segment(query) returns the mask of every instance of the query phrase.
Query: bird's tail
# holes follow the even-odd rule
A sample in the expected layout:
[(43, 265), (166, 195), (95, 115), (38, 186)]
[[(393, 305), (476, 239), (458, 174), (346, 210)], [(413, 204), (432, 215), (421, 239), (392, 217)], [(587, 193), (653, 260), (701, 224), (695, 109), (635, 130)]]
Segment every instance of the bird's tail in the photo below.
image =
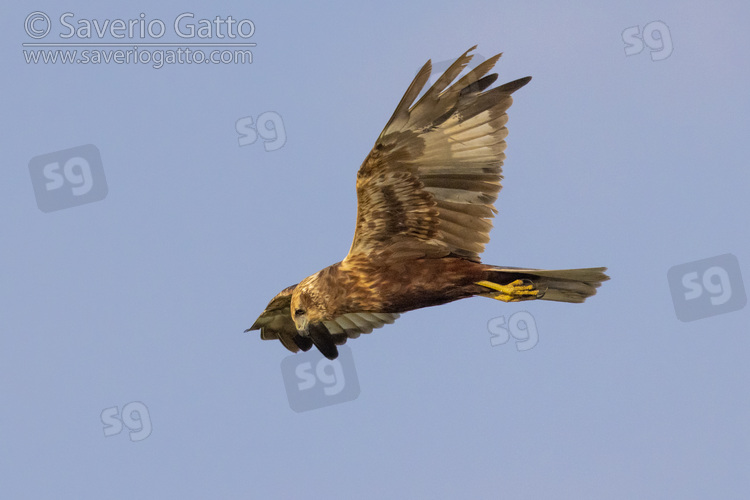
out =
[(609, 278), (604, 272), (606, 267), (559, 270), (546, 270), (487, 266), (484, 280), (477, 282), (486, 291), (477, 295), (485, 296), (508, 302), (537, 299), (573, 303), (582, 303), (586, 298), (595, 294), (598, 287)]

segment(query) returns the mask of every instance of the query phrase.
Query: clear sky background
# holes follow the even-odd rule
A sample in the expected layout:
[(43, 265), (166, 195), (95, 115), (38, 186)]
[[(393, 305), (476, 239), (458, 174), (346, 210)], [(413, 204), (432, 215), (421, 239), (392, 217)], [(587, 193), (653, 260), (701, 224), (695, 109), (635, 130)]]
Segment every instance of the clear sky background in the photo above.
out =
[[(5, 159), (0, 170), (0, 398), (0, 496), (17, 499), (76, 498), (750, 498), (749, 309), (738, 299), (750, 276), (748, 96), (749, 13), (746, 2), (484, 2), (301, 2), (295, 5), (270, 2), (130, 2), (113, 5), (71, 0), (5, 5), (0, 26), (0, 134)], [(505, 181), (484, 262), (501, 265), (558, 268), (608, 266), (612, 279), (583, 305), (474, 299), (404, 314), (396, 323), (348, 343), (360, 389), (353, 399), (299, 412), (292, 410), (281, 368), (290, 353), (279, 344), (245, 332), (277, 291), (345, 257), (354, 230), (356, 172), (419, 67), (455, 58), (475, 43), (482, 57), (505, 52), (497, 67), (501, 83), (532, 74), (532, 82), (517, 93), (510, 114)], [(250, 19), (255, 25), (251, 64), (29, 64), (22, 43), (37, 42), (23, 28), (33, 11), (46, 12), (52, 23), (44, 42), (186, 43), (171, 30), (175, 17)], [(107, 184), (103, 199), (48, 212), (40, 211), (30, 173), (32, 159), (89, 144), (98, 148)], [(65, 11), (74, 25), (82, 19), (162, 19), (169, 32), (160, 39), (60, 38)], [(705, 294), (685, 305), (700, 318), (681, 322), (674, 306), (688, 291), (667, 277), (669, 269), (685, 264), (680, 274)], [(720, 274), (709, 274), (703, 258), (728, 272), (734, 310), (712, 309), (704, 299), (726, 293)], [(264, 130), (253, 144), (246, 125), (268, 111), (279, 133)], [(535, 330), (532, 346), (517, 328), (503, 338), (502, 324)], [(740, 273), (715, 259), (732, 253)], [(216, 37), (188, 42), (227, 42)]]

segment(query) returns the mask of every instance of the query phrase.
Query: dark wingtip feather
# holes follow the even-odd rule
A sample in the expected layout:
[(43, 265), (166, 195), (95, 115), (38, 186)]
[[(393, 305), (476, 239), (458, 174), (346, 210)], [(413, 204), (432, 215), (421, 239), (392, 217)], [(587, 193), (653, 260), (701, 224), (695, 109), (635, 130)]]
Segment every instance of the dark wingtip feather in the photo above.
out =
[(528, 76), (502, 85), (496, 88), (497, 92), (502, 92), (510, 94), (518, 90), (530, 82), (532, 78), (531, 76)]
[(322, 323), (315, 323), (309, 325), (308, 329), (309, 333), (309, 337), (317, 349), (328, 359), (333, 360), (338, 357), (338, 351), (332, 335), (328, 331)]
[(460, 93), (461, 96), (471, 93), (478, 93), (483, 91), (491, 85), (497, 80), (498, 76), (496, 73), (485, 76), (462, 89)]
[(312, 347), (313, 343), (311, 339), (307, 337), (303, 337), (297, 334), (293, 339), (294, 343), (303, 351), (308, 351)]

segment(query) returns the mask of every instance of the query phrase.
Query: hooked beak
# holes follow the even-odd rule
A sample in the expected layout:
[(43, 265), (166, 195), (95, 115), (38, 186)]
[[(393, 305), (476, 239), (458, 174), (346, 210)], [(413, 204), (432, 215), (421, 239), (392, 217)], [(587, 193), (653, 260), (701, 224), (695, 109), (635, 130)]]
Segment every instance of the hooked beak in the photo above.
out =
[(295, 327), (300, 335), (304, 336), (308, 336), (308, 322), (307, 318), (303, 316), (303, 317), (294, 319)]

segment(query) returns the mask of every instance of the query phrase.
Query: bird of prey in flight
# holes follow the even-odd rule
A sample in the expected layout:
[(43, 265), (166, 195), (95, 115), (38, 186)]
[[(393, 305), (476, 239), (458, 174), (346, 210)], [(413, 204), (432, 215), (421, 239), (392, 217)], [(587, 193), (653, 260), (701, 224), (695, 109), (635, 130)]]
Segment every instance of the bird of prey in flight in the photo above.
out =
[(475, 296), (487, 297), (507, 302), (537, 299), (578, 303), (595, 294), (602, 281), (609, 279), (604, 268), (549, 270), (496, 266), (481, 263), (479, 256), (488, 242), (502, 177), (501, 170), (505, 156), (507, 111), (513, 101), (511, 95), (532, 80), (529, 76), (490, 89), (498, 74), (488, 74), (502, 54), (491, 57), (454, 82), (472, 58), (473, 46), (453, 63), (417, 101), (432, 72), (430, 60), (420, 69), (356, 175), (358, 205), (353, 243), (343, 261), (330, 266), (279, 292), (248, 331), (260, 329), (261, 340), (278, 339), (291, 352), (308, 351), (314, 344), (326, 358), (335, 359), (339, 353), (336, 346), (392, 322), (404, 312)]

